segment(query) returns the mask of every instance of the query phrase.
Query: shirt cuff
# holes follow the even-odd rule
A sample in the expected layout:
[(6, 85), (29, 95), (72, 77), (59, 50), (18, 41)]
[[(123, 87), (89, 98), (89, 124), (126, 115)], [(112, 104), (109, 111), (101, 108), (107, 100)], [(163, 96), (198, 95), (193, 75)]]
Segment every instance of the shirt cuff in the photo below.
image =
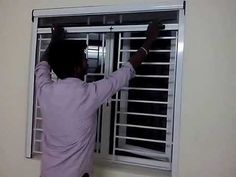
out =
[(45, 67), (49, 69), (50, 71), (50, 66), (47, 61), (43, 61), (39, 62), (36, 66), (36, 69), (43, 67), (45, 68)]
[(124, 68), (125, 67), (129, 68), (131, 74), (131, 78), (134, 78), (136, 74), (136, 73), (135, 69), (134, 69), (132, 64), (129, 62), (128, 62), (124, 64)]

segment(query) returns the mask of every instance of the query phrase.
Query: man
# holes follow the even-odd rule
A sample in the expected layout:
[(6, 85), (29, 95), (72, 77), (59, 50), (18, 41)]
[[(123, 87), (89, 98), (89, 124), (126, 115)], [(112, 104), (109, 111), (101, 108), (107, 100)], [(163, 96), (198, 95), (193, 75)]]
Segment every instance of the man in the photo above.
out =
[[(95, 144), (96, 126), (96, 114), (97, 110), (104, 102), (128, 83), (130, 79), (134, 77), (136, 69), (146, 57), (152, 44), (159, 34), (159, 30), (164, 26), (157, 22), (153, 22), (149, 24), (147, 31), (147, 38), (142, 46), (129, 60), (124, 66), (108, 77), (96, 82), (87, 83), (82, 80), (87, 71), (88, 66), (85, 53), (86, 44), (82, 44), (81, 41), (77, 41), (65, 40), (65, 33), (63, 28), (54, 28), (52, 32), (53, 33), (51, 41), (47, 49), (40, 62), (36, 67), (36, 83), (37, 95), (43, 117), (43, 123), (42, 164), (41, 177), (91, 177), (92, 173), (93, 157)], [(51, 68), (58, 77), (58, 81), (52, 81), (50, 75)]]

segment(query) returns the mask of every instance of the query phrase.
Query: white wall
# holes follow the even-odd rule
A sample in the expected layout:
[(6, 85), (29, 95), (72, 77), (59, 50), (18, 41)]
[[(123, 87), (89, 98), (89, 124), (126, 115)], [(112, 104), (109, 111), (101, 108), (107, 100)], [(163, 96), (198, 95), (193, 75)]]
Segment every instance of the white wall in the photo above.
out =
[(235, 70), (236, 62), (235, 52), (236, 50), (236, 0), (191, 0), (188, 4), (186, 19), (186, 30), (185, 57), (183, 83), (183, 96), (181, 148), (180, 167), (180, 177), (236, 177), (236, 133), (235, 129), (236, 121), (236, 68)]
[[(236, 96), (235, 92), (236, 88), (235, 70), (236, 62), (235, 56), (236, 6), (236, 0), (189, 0), (186, 17), (185, 52), (183, 79), (183, 95), (181, 137), (180, 168), (179, 177), (236, 177), (236, 131), (234, 131), (236, 123)], [(128, 3), (124, 0), (116, 0), (112, 1), (106, 0), (91, 0), (85, 1), (69, 0), (65, 1), (61, 0), (0, 0), (0, 114), (0, 177), (39, 177), (39, 160), (24, 159), (27, 101), (28, 78), (31, 28), (31, 10), (35, 8), (68, 7), (86, 5), (99, 5), (122, 4)], [(116, 166), (104, 167), (98, 166), (95, 170), (97, 177), (152, 177), (156, 176), (161, 177), (165, 177), (170, 176), (166, 173), (125, 167), (121, 168)], [(142, 1), (144, 0), (130, 0), (129, 3), (138, 3), (157, 2), (156, 0)]]

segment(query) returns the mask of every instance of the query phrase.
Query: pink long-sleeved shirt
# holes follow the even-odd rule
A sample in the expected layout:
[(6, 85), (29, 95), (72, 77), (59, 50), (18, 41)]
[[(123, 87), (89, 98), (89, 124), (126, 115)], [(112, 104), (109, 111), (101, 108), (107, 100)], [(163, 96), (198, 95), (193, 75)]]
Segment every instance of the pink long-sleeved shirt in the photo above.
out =
[(93, 83), (88, 83), (76, 78), (67, 78), (62, 80), (52, 81), (50, 77), (50, 67), (47, 62), (43, 61), (36, 66), (36, 86), (37, 96), (43, 118), (42, 162), (41, 167), (41, 177), (81, 177), (85, 172), (92, 176), (93, 154), (95, 145), (96, 127), (96, 113), (98, 108), (110, 97), (124, 86), (128, 84), (129, 80), (134, 77), (135, 72), (131, 64), (128, 63), (108, 77)]

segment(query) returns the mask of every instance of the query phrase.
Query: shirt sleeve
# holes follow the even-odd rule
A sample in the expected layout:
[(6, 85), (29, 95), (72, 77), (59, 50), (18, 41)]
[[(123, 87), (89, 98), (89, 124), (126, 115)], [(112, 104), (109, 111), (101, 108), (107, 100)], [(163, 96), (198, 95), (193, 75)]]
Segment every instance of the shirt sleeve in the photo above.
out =
[(38, 93), (44, 86), (53, 82), (51, 79), (50, 74), (50, 67), (48, 63), (49, 62), (43, 61), (39, 63), (38, 63), (35, 70), (36, 80), (36, 88)]
[(95, 88), (94, 89), (96, 99), (98, 106), (102, 105), (104, 102), (123, 87), (128, 85), (130, 78), (131, 80), (134, 76), (135, 78), (135, 71), (132, 65), (128, 62), (121, 68), (114, 72), (109, 76), (108, 77), (93, 83)]

